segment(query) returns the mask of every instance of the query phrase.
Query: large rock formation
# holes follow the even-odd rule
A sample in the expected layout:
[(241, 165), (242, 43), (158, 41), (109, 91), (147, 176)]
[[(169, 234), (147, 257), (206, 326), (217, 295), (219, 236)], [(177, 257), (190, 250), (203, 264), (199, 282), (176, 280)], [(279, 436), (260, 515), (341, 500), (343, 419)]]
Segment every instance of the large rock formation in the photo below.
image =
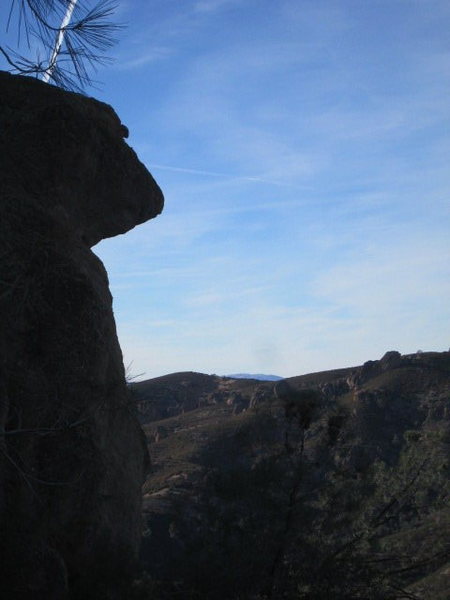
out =
[(60, 90), (36, 80), (0, 73), (0, 526), (1, 588), (5, 598), (42, 599), (121, 599), (123, 586), (132, 572), (140, 537), (141, 486), (148, 463), (144, 439), (129, 399), (112, 310), (112, 304), (105, 267), (89, 248), (101, 239), (122, 233), (162, 212), (163, 198), (159, 187), (123, 139), (126, 129), (109, 106), (88, 98)]

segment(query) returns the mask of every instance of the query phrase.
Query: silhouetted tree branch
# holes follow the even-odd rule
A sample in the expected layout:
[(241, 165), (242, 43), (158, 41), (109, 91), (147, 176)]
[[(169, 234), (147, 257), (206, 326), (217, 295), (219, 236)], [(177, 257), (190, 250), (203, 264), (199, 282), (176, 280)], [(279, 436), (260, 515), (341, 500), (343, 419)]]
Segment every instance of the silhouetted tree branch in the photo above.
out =
[[(94, 6), (89, 6), (89, 0), (12, 0), (5, 30), (10, 30), (14, 20), (17, 34), (16, 50), (8, 46), (0, 45), (0, 52), (8, 63), (10, 72), (23, 75), (33, 75), (68, 90), (81, 91), (93, 82), (89, 73), (96, 70), (97, 65), (108, 63), (110, 59), (105, 54), (116, 42), (116, 34), (123, 26), (109, 21), (118, 6), (114, 0), (99, 0)], [(20, 49), (25, 44), (29, 54), (25, 54)]]

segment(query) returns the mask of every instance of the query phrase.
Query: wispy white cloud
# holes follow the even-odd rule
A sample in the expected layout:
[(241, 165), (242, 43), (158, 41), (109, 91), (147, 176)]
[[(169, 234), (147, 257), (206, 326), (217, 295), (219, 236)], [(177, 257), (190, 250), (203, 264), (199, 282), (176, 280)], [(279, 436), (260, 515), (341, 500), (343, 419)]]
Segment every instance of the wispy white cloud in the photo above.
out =
[(241, 0), (199, 0), (194, 3), (194, 11), (200, 13), (210, 13), (224, 8), (228, 8), (237, 5)]
[[(361, 358), (376, 358), (389, 348), (411, 353), (421, 347), (445, 349), (447, 343), (444, 323), (449, 319), (447, 299), (450, 295), (449, 249), (443, 232), (432, 239), (418, 230), (414, 233), (406, 226), (392, 225), (390, 230), (377, 228), (375, 219), (372, 231), (366, 227), (355, 236), (349, 252), (336, 258), (334, 265), (322, 264), (313, 272), (307, 270), (308, 258), (295, 257), (297, 270), (292, 271), (292, 265), (279, 265), (276, 247), (270, 243), (274, 261), (263, 259), (264, 272), (253, 255), (236, 257), (232, 252), (224, 256), (198, 257), (184, 266), (157, 274), (149, 273), (148, 286), (158, 287), (164, 278), (168, 284), (168, 314), (178, 315), (162, 326), (152, 318), (146, 319), (145, 312), (122, 319), (121, 338), (125, 354), (134, 360), (139, 370), (147, 369), (147, 377), (162, 371), (150, 371), (154, 354), (151, 345), (164, 350), (157, 360), (158, 365), (172, 344), (176, 342), (177, 349), (170, 363), (174, 370), (199, 370), (209, 372), (230, 372), (243, 365), (252, 369), (274, 370), (284, 376), (361, 362)], [(151, 295), (148, 314), (164, 313), (157, 299)], [(352, 240), (353, 225), (348, 222), (348, 242)], [(340, 225), (341, 244), (345, 242), (345, 233)], [(139, 274), (136, 286), (142, 285), (143, 274)], [(334, 253), (334, 238), (328, 252)]]
[[(254, 176), (234, 174), (230, 173), (220, 173), (212, 171), (208, 171), (197, 169), (149, 163), (147, 166), (152, 170), (163, 170), (189, 174), (192, 175), (197, 175), (231, 180), (236, 182), (243, 181), (272, 185), (276, 186), (289, 187), (290, 184), (282, 180), (283, 179), (277, 180), (269, 179), (263, 176), (254, 175)], [(295, 162), (295, 167), (300, 168), (301, 162), (293, 157), (290, 159)]]
[(121, 70), (126, 70), (140, 68), (148, 65), (168, 58), (172, 53), (172, 48), (161, 46), (160, 47), (156, 47), (137, 49), (136, 50), (132, 58), (126, 58), (122, 60), (118, 64), (117, 68)]
[[(248, 3), (190, 2), (171, 15), (168, 4), (160, 3), (163, 14), (134, 46), (135, 57), (151, 39), (151, 47), (171, 48), (165, 64), (174, 77), (163, 75), (142, 94), (142, 115), (132, 144), (165, 190), (166, 208), (162, 216), (119, 239), (99, 245), (110, 272), (121, 341), (126, 358), (150, 376), (181, 369), (223, 373), (244, 370), (273, 371), (286, 375), (359, 363), (394, 348), (407, 353), (422, 348), (444, 349), (449, 290), (448, 199), (450, 180), (446, 158), (450, 149), (444, 133), (449, 114), (445, 84), (449, 66), (441, 35), (433, 35), (432, 44), (426, 28), (436, 23), (436, 14), (423, 26), (424, 3), (412, 2), (406, 16), (402, 2), (393, 2), (389, 16), (374, 3), (352, 12), (343, 4), (289, 0), (273, 3), (266, 0), (248, 28)], [(439, 13), (439, 1), (432, 4)]]

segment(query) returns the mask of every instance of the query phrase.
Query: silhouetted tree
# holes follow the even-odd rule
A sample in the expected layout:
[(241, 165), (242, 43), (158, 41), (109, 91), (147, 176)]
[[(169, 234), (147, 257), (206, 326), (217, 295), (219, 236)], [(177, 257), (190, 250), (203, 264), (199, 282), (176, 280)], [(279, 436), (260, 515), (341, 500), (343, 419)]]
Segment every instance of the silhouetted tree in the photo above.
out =
[[(93, 4), (87, 0), (11, 0), (9, 14), (6, 25), (6, 31), (14, 29), (17, 34), (16, 49), (0, 44), (0, 52), (6, 60), (12, 73), (35, 76), (68, 90), (81, 91), (87, 86), (93, 83), (90, 73), (99, 64), (103, 64), (111, 60), (104, 54), (116, 42), (115, 35), (122, 25), (112, 23), (109, 18), (117, 8), (115, 0), (101, 0)], [(25, 46), (27, 54), (22, 53)]]

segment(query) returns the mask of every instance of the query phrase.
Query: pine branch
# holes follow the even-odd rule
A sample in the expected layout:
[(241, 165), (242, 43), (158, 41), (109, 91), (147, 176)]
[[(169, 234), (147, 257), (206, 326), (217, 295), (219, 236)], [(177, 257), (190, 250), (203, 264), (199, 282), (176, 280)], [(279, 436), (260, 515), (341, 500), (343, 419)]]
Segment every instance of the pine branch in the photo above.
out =
[(26, 75), (34, 75), (65, 89), (82, 92), (85, 87), (94, 84), (90, 74), (100, 65), (108, 64), (111, 59), (104, 54), (117, 42), (116, 34), (123, 28), (122, 24), (113, 23), (110, 19), (117, 7), (116, 0), (101, 0), (94, 6), (89, 8), (84, 0), (11, 0), (6, 29), (10, 29), (13, 18), (13, 13), (17, 15), (18, 47), (24, 33), (28, 48), (31, 48), (31, 39), (36, 39), (48, 59), (42, 60), (38, 57), (34, 60), (3, 45), (0, 50), (10, 67), (11, 72)]

